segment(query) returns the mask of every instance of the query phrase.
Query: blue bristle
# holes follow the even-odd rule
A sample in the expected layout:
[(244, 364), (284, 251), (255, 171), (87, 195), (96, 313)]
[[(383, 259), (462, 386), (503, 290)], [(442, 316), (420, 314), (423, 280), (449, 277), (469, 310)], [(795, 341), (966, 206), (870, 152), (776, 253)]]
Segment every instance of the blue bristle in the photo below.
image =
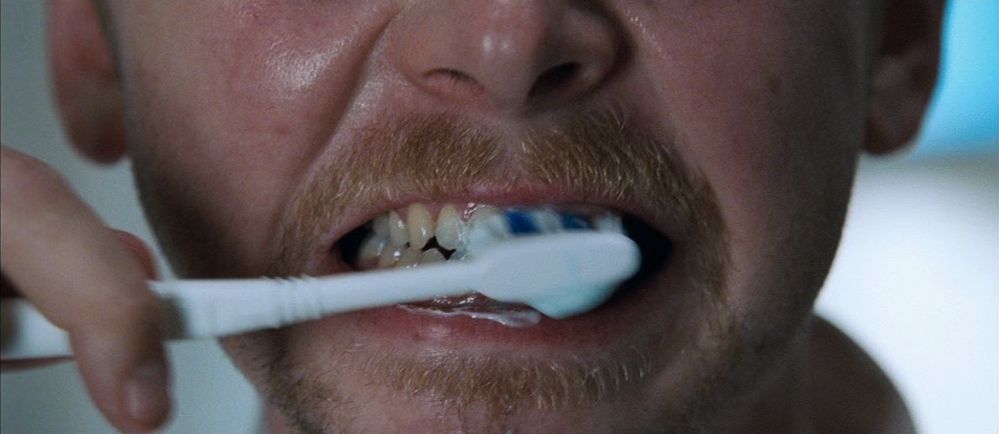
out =
[(505, 215), (511, 233), (516, 234), (529, 234), (538, 233), (539, 229), (529, 214), (522, 211), (508, 211)]
[(566, 213), (561, 214), (562, 225), (564, 229), (569, 230), (582, 230), (589, 229), (590, 226), (585, 219), (578, 215)]

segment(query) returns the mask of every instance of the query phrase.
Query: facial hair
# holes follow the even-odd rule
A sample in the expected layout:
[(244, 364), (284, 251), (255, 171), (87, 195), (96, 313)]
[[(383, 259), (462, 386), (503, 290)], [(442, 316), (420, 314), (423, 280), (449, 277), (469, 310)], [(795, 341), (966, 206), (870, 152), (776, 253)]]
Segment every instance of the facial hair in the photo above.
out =
[(333, 379), (345, 371), (364, 377), (369, 384), (400, 396), (427, 397), (460, 416), (464, 408), (486, 409), (495, 427), (503, 426), (504, 420), (523, 411), (554, 412), (622, 401), (632, 392), (650, 386), (669, 366), (681, 364), (665, 358), (665, 347), (684, 344), (682, 365), (696, 368), (684, 371), (673, 400), (657, 409), (654, 418), (663, 430), (693, 431), (737, 387), (733, 366), (739, 356), (724, 291), (728, 262), (726, 231), (714, 193), (704, 176), (681, 160), (674, 145), (631, 126), (621, 112), (609, 110), (581, 114), (563, 127), (529, 130), (512, 141), (488, 130), (446, 115), (407, 118), (388, 126), (373, 126), (360, 132), (351, 145), (332, 150), (331, 157), (318, 166), (297, 191), (284, 216), (268, 274), (277, 276), (306, 274), (327, 247), (318, 241), (330, 220), (358, 202), (389, 201), (398, 195), (436, 197), (442, 192), (471, 194), (477, 185), (502, 183), (512, 190), (527, 185), (554, 185), (577, 193), (579, 202), (602, 200), (643, 203), (660, 218), (672, 221), (688, 241), (683, 257), (674, 266), (682, 268), (686, 286), (696, 293), (706, 321), (698, 336), (682, 343), (665, 342), (662, 330), (652, 330), (627, 345), (594, 357), (583, 354), (557, 360), (515, 355), (487, 356), (448, 351), (414, 358), (369, 348), (360, 339), (333, 350), (321, 370), (307, 369), (290, 343), (294, 327), (245, 335), (226, 343), (249, 354), (264, 377), (263, 394), (286, 415), (288, 424), (303, 432), (345, 432), (351, 402)]

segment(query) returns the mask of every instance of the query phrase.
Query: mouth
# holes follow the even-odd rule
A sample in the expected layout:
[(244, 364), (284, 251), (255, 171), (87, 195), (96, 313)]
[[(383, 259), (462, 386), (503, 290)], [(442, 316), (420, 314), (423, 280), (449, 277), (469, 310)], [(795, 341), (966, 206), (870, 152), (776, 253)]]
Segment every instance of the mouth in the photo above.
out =
[[(588, 204), (540, 204), (505, 206), (468, 202), (460, 203), (415, 203), (383, 212), (348, 231), (329, 250), (336, 271), (353, 272), (381, 269), (417, 267), (444, 262), (460, 262), (472, 260), (482, 248), (509, 238), (575, 231), (592, 231), (622, 233), (633, 239), (641, 250), (642, 260), (639, 272), (619, 287), (605, 304), (596, 310), (609, 309), (634, 295), (651, 277), (661, 273), (669, 261), (673, 248), (670, 238), (636, 215), (608, 207)], [(488, 320), (506, 327), (521, 328), (535, 326), (542, 321), (543, 315), (527, 305), (499, 302), (469, 289), (469, 293), (460, 296), (444, 297), (396, 306), (407, 313), (445, 321), (452, 319)], [(494, 226), (487, 230), (472, 230), (484, 226)]]

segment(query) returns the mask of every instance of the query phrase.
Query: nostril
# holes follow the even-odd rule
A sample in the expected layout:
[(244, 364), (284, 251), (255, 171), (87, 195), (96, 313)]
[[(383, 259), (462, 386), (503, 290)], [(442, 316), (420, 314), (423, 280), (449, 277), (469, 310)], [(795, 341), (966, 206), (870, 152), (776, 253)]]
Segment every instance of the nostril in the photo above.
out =
[(567, 62), (548, 69), (538, 76), (535, 82), (529, 92), (529, 97), (541, 97), (552, 93), (569, 86), (579, 73), (581, 65), (575, 62)]

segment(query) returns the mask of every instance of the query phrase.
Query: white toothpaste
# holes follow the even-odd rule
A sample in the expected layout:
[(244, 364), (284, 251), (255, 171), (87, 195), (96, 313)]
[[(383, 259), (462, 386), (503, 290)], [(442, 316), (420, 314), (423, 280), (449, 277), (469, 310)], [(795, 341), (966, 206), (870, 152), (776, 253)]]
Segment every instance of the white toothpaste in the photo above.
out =
[(508, 327), (523, 328), (534, 326), (540, 322), (542, 315), (534, 309), (513, 309), (501, 312), (491, 311), (481, 311), (475, 310), (471, 307), (460, 307), (447, 310), (442, 310), (435, 308), (428, 308), (409, 305), (397, 305), (402, 309), (412, 313), (438, 317), (444, 317), (467, 316), (474, 319), (488, 320), (493, 321)]

